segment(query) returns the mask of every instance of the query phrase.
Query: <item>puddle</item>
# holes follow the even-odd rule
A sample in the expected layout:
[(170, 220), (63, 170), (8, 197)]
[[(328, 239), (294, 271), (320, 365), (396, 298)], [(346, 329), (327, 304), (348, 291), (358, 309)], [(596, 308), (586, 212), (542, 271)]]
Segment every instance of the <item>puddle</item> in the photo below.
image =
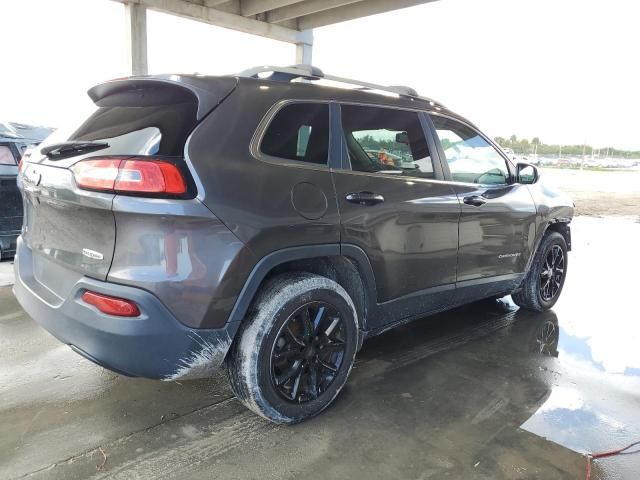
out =
[[(557, 318), (558, 334), (555, 359), (549, 360), (550, 369), (557, 371), (558, 375), (547, 375), (550, 394), (532, 416), (522, 424), (521, 428), (580, 453), (610, 451), (640, 440), (640, 347), (640, 318), (635, 303), (640, 296), (637, 278), (640, 270), (640, 225), (632, 219), (599, 219), (579, 217), (572, 224), (573, 249), (571, 253), (567, 279), (562, 296), (553, 310)], [(639, 453), (598, 460), (603, 478), (636, 478), (640, 455)]]

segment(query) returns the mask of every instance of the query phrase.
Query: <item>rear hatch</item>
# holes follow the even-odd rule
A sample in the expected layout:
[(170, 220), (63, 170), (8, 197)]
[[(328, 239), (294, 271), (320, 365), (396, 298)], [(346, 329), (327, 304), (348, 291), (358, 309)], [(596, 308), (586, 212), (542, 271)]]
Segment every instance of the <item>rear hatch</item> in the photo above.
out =
[[(85, 275), (102, 280), (106, 279), (113, 257), (116, 235), (116, 223), (111, 209), (115, 193), (80, 189), (71, 169), (78, 162), (96, 157), (125, 159), (151, 157), (184, 163), (184, 148), (191, 131), (203, 117), (233, 90), (236, 82), (231, 78), (210, 79), (207, 85), (202, 78), (173, 76), (169, 77), (148, 77), (108, 82), (90, 90), (89, 94), (98, 107), (88, 118), (65, 131), (58, 131), (44, 141), (21, 167), (20, 182), (25, 202), (23, 240), (33, 252), (33, 271), (37, 280), (64, 298), (79, 276)], [(84, 147), (79, 147), (81, 141), (86, 143)]]

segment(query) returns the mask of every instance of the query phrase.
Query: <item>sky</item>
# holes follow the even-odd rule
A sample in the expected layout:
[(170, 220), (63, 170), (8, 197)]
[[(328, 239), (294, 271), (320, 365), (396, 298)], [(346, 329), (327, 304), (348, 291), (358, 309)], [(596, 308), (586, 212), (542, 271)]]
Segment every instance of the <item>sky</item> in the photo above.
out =
[[(327, 73), (384, 84), (408, 85), (470, 119), (490, 136), (538, 137), (545, 143), (582, 144), (640, 150), (640, 130), (636, 119), (640, 108), (640, 2), (629, 0), (444, 0), (316, 29), (312, 62)], [(123, 4), (107, 0), (0, 0), (0, 44), (6, 60), (0, 64), (0, 119), (60, 127), (93, 109), (85, 91), (98, 82), (127, 75)], [(287, 65), (294, 63), (295, 46), (150, 11), (148, 17), (149, 73), (184, 73), (227, 74), (262, 64)]]

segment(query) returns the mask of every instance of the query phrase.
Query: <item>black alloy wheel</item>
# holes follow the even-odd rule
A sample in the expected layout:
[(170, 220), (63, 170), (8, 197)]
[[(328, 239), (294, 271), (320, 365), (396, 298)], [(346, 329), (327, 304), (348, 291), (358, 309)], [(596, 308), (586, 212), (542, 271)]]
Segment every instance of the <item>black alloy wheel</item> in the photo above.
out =
[(275, 423), (292, 424), (306, 420), (320, 413), (334, 401), (346, 383), (356, 356), (359, 340), (359, 326), (356, 308), (350, 296), (340, 284), (329, 278), (306, 272), (291, 272), (275, 276), (265, 282), (256, 299), (250, 315), (242, 324), (226, 361), (231, 386), (238, 399), (252, 411)]
[(547, 254), (544, 265), (540, 273), (539, 286), (541, 298), (547, 302), (551, 301), (558, 293), (561, 287), (565, 271), (565, 266), (564, 253), (562, 249), (559, 245), (553, 245)]
[(300, 306), (287, 319), (276, 336), (271, 352), (271, 380), (276, 390), (283, 399), (297, 404), (312, 401), (328, 389), (335, 379), (344, 359), (346, 346), (345, 339), (344, 324), (337, 309), (329, 303), (322, 301), (315, 301)]

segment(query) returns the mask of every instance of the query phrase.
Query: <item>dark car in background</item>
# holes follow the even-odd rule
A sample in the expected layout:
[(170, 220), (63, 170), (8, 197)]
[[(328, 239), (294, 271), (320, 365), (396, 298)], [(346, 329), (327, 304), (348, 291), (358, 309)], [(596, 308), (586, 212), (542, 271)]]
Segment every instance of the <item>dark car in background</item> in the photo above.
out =
[(44, 127), (35, 127), (18, 123), (0, 122), (0, 259), (12, 258), (15, 253), (17, 237), (20, 233), (23, 217), (22, 197), (18, 189), (16, 181), (19, 161), (27, 149), (35, 146), (51, 133), (51, 129)]
[[(362, 89), (313, 85), (326, 79), (354, 86), (359, 82), (325, 75), (316, 68), (258, 68), (232, 76), (217, 77), (173, 75), (132, 77), (103, 83), (88, 91), (97, 108), (90, 117), (49, 137), (22, 165), (19, 180), (25, 203), (25, 226), (18, 240), (14, 293), (26, 312), (56, 337), (95, 363), (128, 375), (173, 380), (207, 377), (217, 368), (226, 367), (234, 393), (248, 408), (274, 422), (294, 424), (327, 408), (345, 384), (362, 340), (404, 323), (471, 302), (510, 294), (519, 306), (539, 313), (552, 307), (561, 293), (567, 266), (573, 203), (559, 192), (538, 182), (538, 168), (513, 161), (469, 121), (407, 87), (385, 87), (362, 82)], [(366, 151), (402, 153), (401, 161), (385, 163)]]

